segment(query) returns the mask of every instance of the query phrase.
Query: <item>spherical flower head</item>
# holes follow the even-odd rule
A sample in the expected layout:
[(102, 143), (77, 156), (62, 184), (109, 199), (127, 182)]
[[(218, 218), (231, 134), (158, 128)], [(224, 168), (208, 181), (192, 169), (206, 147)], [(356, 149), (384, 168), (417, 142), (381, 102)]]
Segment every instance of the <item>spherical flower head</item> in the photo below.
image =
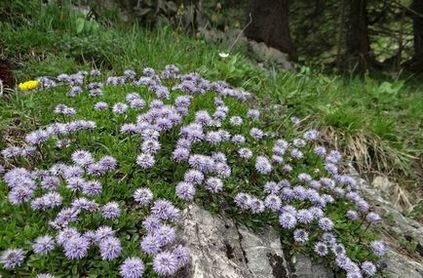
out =
[(153, 255), (157, 254), (162, 251), (161, 250), (162, 246), (157, 237), (152, 234), (146, 234), (148, 235), (144, 237), (140, 244), (140, 247), (143, 252), (149, 255)]
[(170, 276), (176, 273), (179, 265), (178, 260), (174, 254), (170, 252), (165, 251), (158, 254), (154, 257), (153, 264), (153, 269), (158, 275), (163, 276)]
[(249, 208), (252, 213), (255, 214), (262, 213), (265, 209), (264, 202), (255, 197), (251, 197), (250, 201), (248, 205)]
[(250, 131), (250, 136), (255, 139), (258, 140), (263, 138), (264, 136), (264, 132), (261, 130), (257, 128), (252, 128)]
[(114, 237), (109, 237), (105, 239), (101, 241), (100, 240), (99, 247), (101, 256), (103, 260), (111, 261), (112, 260), (120, 256), (122, 249), (121, 245), (120, 240)]
[(156, 230), (155, 230), (153, 234), (156, 238), (161, 246), (165, 246), (172, 243), (176, 240), (176, 229), (168, 225), (162, 225)]
[(235, 144), (235, 145), (239, 145), (244, 144), (246, 140), (244, 136), (239, 134), (236, 134), (238, 135), (234, 135), (231, 139), (231, 142)]
[(94, 159), (91, 153), (87, 151), (81, 150), (74, 152), (71, 156), (72, 161), (79, 166), (84, 167), (85, 167), (94, 162)]
[(275, 194), (270, 194), (265, 198), (264, 203), (265, 207), (270, 209), (274, 212), (278, 212), (280, 209), (282, 204), (281, 200), (279, 196)]
[(103, 111), (108, 109), (109, 105), (105, 102), (97, 102), (94, 106), (94, 110), (99, 111)]
[(204, 175), (203, 173), (199, 171), (194, 169), (191, 169), (184, 173), (184, 181), (195, 185), (197, 184), (201, 184), (202, 183), (204, 179)]
[(178, 162), (186, 161), (189, 158), (190, 154), (190, 150), (186, 148), (181, 147), (178, 147), (173, 151), (172, 155), (172, 159)]
[(17, 186), (12, 189), (9, 193), (8, 197), (11, 204), (16, 205), (21, 204), (28, 201), (33, 197), (34, 193), (34, 190), (35, 189), (24, 186), (20, 185), (22, 186)]
[(366, 261), (362, 263), (361, 267), (362, 271), (366, 276), (370, 277), (375, 275), (377, 271), (377, 269), (375, 265), (372, 262)]
[(258, 120), (260, 116), (260, 111), (255, 109), (252, 109), (248, 111), (247, 114), (248, 117), (254, 120)]
[(63, 244), (65, 255), (68, 259), (73, 260), (78, 260), (84, 258), (87, 254), (90, 244), (88, 240), (81, 236), (75, 236), (66, 240)]
[(371, 212), (366, 215), (366, 221), (370, 223), (375, 224), (380, 223), (382, 219), (381, 218), (378, 213)]
[(109, 202), (102, 207), (102, 216), (107, 219), (115, 219), (119, 217), (121, 212), (119, 206), (120, 205), (116, 202)]
[(100, 165), (108, 171), (111, 171), (116, 169), (117, 167), (117, 161), (114, 157), (110, 156), (103, 156), (98, 162), (99, 166)]
[(112, 112), (116, 114), (122, 114), (126, 113), (128, 109), (128, 105), (123, 103), (116, 103), (112, 108)]
[(196, 191), (194, 185), (190, 183), (186, 182), (179, 182), (176, 187), (176, 195), (180, 198), (186, 201), (192, 201), (194, 198)]
[(223, 183), (221, 179), (214, 177), (210, 177), (206, 179), (205, 184), (206, 189), (210, 192), (215, 193), (221, 192), (223, 189)]
[(82, 186), (82, 190), (85, 195), (89, 196), (93, 196), (100, 195), (102, 191), (102, 185), (97, 181), (86, 181)]
[(309, 235), (305, 230), (301, 229), (298, 229), (294, 231), (294, 240), (297, 242), (302, 244), (306, 243), (309, 239)]
[(326, 148), (322, 146), (316, 146), (314, 149), (314, 151), (316, 154), (317, 155), (320, 157), (324, 157), (326, 154)]
[(172, 253), (176, 258), (178, 262), (178, 267), (181, 268), (187, 265), (191, 262), (191, 255), (188, 248), (185, 247), (181, 245), (177, 245), (173, 250)]
[(307, 141), (313, 141), (317, 140), (319, 136), (319, 132), (316, 130), (313, 129), (306, 131), (303, 136), (303, 138)]
[(238, 126), (242, 125), (243, 121), (241, 117), (237, 116), (232, 116), (234, 117), (231, 117), (229, 121), (232, 126)]
[(339, 257), (341, 256), (345, 256), (346, 252), (346, 251), (343, 245), (341, 244), (334, 244), (332, 247), (332, 251), (335, 255), (335, 256)]
[(236, 195), (234, 199), (235, 204), (240, 208), (244, 210), (249, 209), (249, 206), (251, 202), (251, 198), (252, 198), (249, 194), (240, 192)]
[(32, 246), (35, 254), (46, 254), (53, 250), (55, 246), (55, 241), (51, 236), (45, 235), (47, 236), (43, 236), (36, 238), (33, 245)]
[(299, 223), (306, 224), (310, 224), (313, 220), (314, 219), (313, 215), (309, 210), (305, 209), (300, 209), (302, 210), (298, 210), (297, 215), (297, 219)]
[(298, 148), (304, 147), (306, 144), (306, 143), (303, 139), (297, 138), (293, 140), (293, 145)]
[(143, 169), (148, 169), (154, 166), (155, 162), (156, 162), (154, 156), (150, 154), (146, 153), (141, 153), (143, 154), (138, 155), (136, 161), (137, 165), (138, 165)]
[(141, 149), (143, 153), (154, 154), (158, 152), (160, 150), (161, 146), (159, 142), (156, 140), (150, 139), (144, 141), (141, 146)]
[(302, 159), (304, 156), (304, 155), (301, 151), (297, 149), (293, 149), (290, 154), (291, 157), (298, 160), (298, 159)]
[(290, 229), (295, 228), (295, 227), (297, 224), (297, 220), (295, 216), (290, 213), (286, 212), (283, 213), (279, 215), (279, 222), (283, 229)]
[(370, 246), (373, 252), (376, 256), (381, 257), (386, 253), (388, 249), (388, 245), (383, 241), (372, 241), (370, 244)]
[(315, 253), (319, 255), (320, 256), (325, 256), (327, 255), (329, 251), (328, 247), (325, 243), (321, 242), (317, 242), (314, 246), (314, 249)]
[(252, 151), (250, 149), (246, 148), (242, 148), (238, 150), (238, 153), (240, 157), (246, 159), (250, 159), (253, 155)]
[(152, 215), (147, 216), (142, 223), (143, 227), (147, 230), (148, 233), (153, 233), (159, 229), (162, 225), (162, 223), (161, 219), (156, 216)]
[(319, 227), (324, 231), (331, 231), (333, 229), (334, 225), (332, 221), (328, 218), (324, 217), (324, 218), (319, 219)]
[(137, 257), (129, 257), (122, 263), (119, 269), (119, 274), (124, 278), (140, 278), (144, 274), (145, 268), (143, 261), (139, 258)]
[(327, 232), (326, 232), (322, 234), (321, 239), (323, 242), (331, 246), (332, 246), (336, 243), (336, 239), (333, 233)]
[(151, 213), (157, 217), (163, 220), (171, 220), (176, 218), (179, 217), (179, 209), (178, 209), (169, 201), (161, 199), (157, 199), (151, 208)]
[(329, 153), (326, 157), (326, 162), (329, 163), (336, 164), (341, 161), (342, 157), (341, 153), (339, 151), (333, 150), (329, 152)]
[(346, 214), (346, 217), (350, 219), (351, 220), (357, 220), (358, 218), (358, 213), (356, 211), (352, 210), (348, 210)]
[(257, 171), (258, 172), (265, 175), (269, 174), (272, 170), (272, 166), (268, 158), (264, 156), (258, 156), (256, 159), (255, 167)]
[(95, 232), (95, 241), (98, 243), (102, 241), (107, 238), (112, 237), (114, 237), (115, 233), (111, 227), (107, 226), (102, 226), (98, 228), (97, 229)]
[(4, 269), (14, 269), (22, 264), (25, 258), (24, 250), (20, 249), (6, 249), (2, 254), (0, 258), (0, 262), (2, 263)]
[(136, 190), (133, 195), (135, 201), (141, 205), (144, 206), (148, 205), (152, 200), (154, 196), (150, 189), (146, 188), (140, 188)]

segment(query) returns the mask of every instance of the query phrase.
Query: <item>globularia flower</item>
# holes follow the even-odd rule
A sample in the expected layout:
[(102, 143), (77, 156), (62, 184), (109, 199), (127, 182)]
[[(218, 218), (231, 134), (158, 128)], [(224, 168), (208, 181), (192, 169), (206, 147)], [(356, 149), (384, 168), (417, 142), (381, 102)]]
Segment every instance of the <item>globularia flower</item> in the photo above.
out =
[(178, 269), (178, 261), (175, 255), (172, 253), (166, 251), (158, 254), (154, 257), (153, 264), (153, 269), (158, 275), (163, 276), (171, 276), (171, 275), (175, 274)]
[(386, 243), (382, 241), (372, 241), (370, 244), (370, 246), (374, 254), (380, 257), (384, 255), (388, 249), (388, 247)]
[(188, 248), (185, 247), (181, 245), (177, 245), (173, 250), (172, 253), (176, 258), (178, 262), (178, 267), (181, 268), (190, 263), (191, 259), (191, 256), (189, 251)]
[(159, 218), (163, 220), (170, 220), (179, 217), (179, 209), (178, 209), (170, 202), (166, 200), (161, 199), (157, 199), (151, 208), (151, 213)]
[(376, 272), (377, 271), (376, 267), (372, 262), (366, 261), (362, 263), (361, 267), (362, 271), (365, 275), (369, 277), (373, 276)]
[(255, 167), (257, 171), (258, 172), (266, 175), (270, 173), (272, 169), (271, 163), (270, 162), (267, 157), (263, 156), (258, 156), (256, 159)]
[(286, 213), (282, 213), (279, 217), (279, 222), (282, 227), (283, 228), (287, 229), (291, 229), (295, 227), (297, 224), (297, 220), (295, 216), (290, 213), (284, 212)]
[(161, 250), (162, 246), (157, 237), (152, 234), (148, 234), (148, 235), (144, 237), (140, 244), (140, 247), (142, 251), (149, 255), (153, 255), (157, 254), (162, 251)]
[(111, 227), (107, 226), (102, 226), (98, 228), (97, 229), (95, 232), (95, 241), (98, 243), (110, 237), (114, 237), (115, 233)]
[(242, 125), (243, 121), (241, 117), (237, 116), (234, 116), (230, 118), (230, 124), (233, 126), (238, 126)]
[(99, 242), (100, 253), (103, 260), (105, 260), (109, 261), (114, 259), (120, 256), (122, 249), (121, 245), (120, 240), (114, 237), (109, 237)]
[(145, 269), (143, 261), (140, 258), (136, 257), (129, 257), (121, 264), (119, 274), (124, 278), (141, 278), (144, 273)]
[(250, 136), (255, 139), (258, 140), (263, 138), (264, 134), (265, 133), (261, 130), (257, 128), (252, 128), (250, 131)]
[(252, 109), (247, 112), (247, 116), (251, 118), (251, 119), (258, 120), (260, 116), (260, 114), (259, 110), (253, 109)]
[(77, 260), (81, 259), (87, 255), (88, 249), (90, 245), (89, 241), (83, 237), (81, 236), (75, 236), (69, 238), (64, 241), (63, 245), (65, 253), (65, 256), (69, 259), (73, 260)]
[(43, 236), (36, 238), (33, 245), (32, 246), (35, 254), (46, 254), (53, 250), (55, 246), (55, 241), (51, 236), (45, 235), (47, 236)]
[(176, 187), (176, 195), (180, 198), (186, 201), (192, 201), (194, 198), (196, 190), (192, 183), (184, 182), (179, 182)]
[(154, 157), (150, 154), (146, 153), (143, 153), (139, 155), (138, 154), (136, 162), (140, 167), (144, 169), (148, 169), (154, 166), (155, 162), (155, 161)]
[(328, 253), (329, 252), (328, 247), (325, 243), (321, 242), (317, 242), (314, 246), (314, 251), (320, 256), (326, 256)]
[(94, 110), (99, 111), (107, 110), (108, 108), (108, 104), (105, 102), (99, 102), (94, 105)]
[(381, 222), (382, 219), (381, 218), (377, 213), (371, 212), (366, 215), (366, 221), (370, 223), (375, 224)]
[(102, 207), (102, 214), (104, 218), (109, 219), (114, 219), (120, 216), (120, 211), (119, 204), (116, 202), (109, 202)]
[(302, 244), (307, 242), (309, 240), (309, 236), (308, 234), (305, 230), (301, 229), (298, 229), (294, 231), (294, 240), (297, 242), (302, 243)]
[(83, 167), (87, 166), (92, 163), (94, 162), (94, 160), (91, 153), (87, 151), (81, 150), (74, 152), (71, 157), (72, 161), (76, 164)]
[(2, 254), (0, 258), (0, 261), (3, 265), (4, 269), (14, 269), (22, 264), (25, 258), (24, 250), (20, 249), (6, 249)]
[(223, 183), (221, 179), (214, 177), (209, 177), (205, 182), (205, 186), (207, 190), (213, 193), (217, 193), (222, 191), (223, 189)]
[(329, 220), (331, 219), (324, 217), (326, 218), (321, 218), (319, 221), (319, 227), (324, 231), (328, 231), (332, 230), (334, 225), (332, 221), (333, 220)]
[(153, 194), (150, 189), (146, 188), (140, 188), (135, 191), (133, 196), (135, 201), (141, 205), (143, 206), (147, 205), (151, 202), (153, 198)]
[(112, 108), (112, 112), (116, 114), (122, 114), (126, 113), (128, 109), (128, 105), (127, 105), (123, 103), (116, 103)]

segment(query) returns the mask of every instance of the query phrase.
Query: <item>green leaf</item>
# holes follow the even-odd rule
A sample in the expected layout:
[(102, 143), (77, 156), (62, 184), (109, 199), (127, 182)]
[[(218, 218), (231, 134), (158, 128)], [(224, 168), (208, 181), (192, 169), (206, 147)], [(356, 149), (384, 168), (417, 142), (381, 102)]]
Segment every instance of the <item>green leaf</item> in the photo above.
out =
[(76, 24), (76, 33), (79, 34), (83, 31), (85, 25), (85, 21), (87, 21), (83, 18), (77, 18), (75, 22)]

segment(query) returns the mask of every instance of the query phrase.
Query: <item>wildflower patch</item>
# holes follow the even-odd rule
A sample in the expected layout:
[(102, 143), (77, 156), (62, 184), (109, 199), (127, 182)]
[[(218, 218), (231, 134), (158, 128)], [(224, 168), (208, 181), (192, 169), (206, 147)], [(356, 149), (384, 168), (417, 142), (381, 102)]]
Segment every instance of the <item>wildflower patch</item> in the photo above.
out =
[(170, 276), (191, 265), (189, 249), (180, 242), (176, 228), (185, 204), (191, 202), (202, 202), (207, 208), (228, 214), (250, 226), (272, 224), (280, 230), (282, 240), (294, 252), (306, 252), (346, 273), (348, 277), (369, 277), (377, 273), (377, 259), (385, 254), (388, 245), (376, 238), (371, 226), (381, 222), (380, 218), (360, 195), (356, 181), (343, 173), (342, 155), (319, 144), (319, 131), (303, 130), (300, 119), (280, 114), (279, 130), (275, 130), (266, 123), (267, 110), (251, 106), (252, 93), (231, 87), (223, 81), (211, 82), (194, 73), (182, 74), (176, 66), (169, 65), (161, 73), (146, 67), (141, 74), (127, 69), (122, 76), (103, 76), (99, 70), (60, 75), (55, 78), (39, 77), (34, 98), (44, 98), (47, 90), (51, 106), (49, 111), (44, 111), (43, 123), (26, 135), (22, 144), (9, 146), (1, 151), (4, 161), (0, 171), (3, 175), (1, 190), (7, 198), (1, 208), (8, 229), (16, 221), (13, 234), (2, 230), (1, 265), (5, 274), (42, 277), (95, 276), (120, 276), (126, 278)]

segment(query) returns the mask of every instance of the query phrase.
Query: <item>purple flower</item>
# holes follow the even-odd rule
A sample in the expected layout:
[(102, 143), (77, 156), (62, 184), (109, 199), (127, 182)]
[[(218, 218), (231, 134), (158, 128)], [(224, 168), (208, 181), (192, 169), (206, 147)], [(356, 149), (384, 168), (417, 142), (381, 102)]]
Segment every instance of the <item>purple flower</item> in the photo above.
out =
[(87, 151), (81, 150), (74, 152), (71, 156), (72, 161), (76, 164), (82, 167), (88, 166), (90, 164), (94, 162), (94, 160), (91, 153)]
[(365, 275), (370, 277), (374, 275), (375, 274), (377, 270), (375, 265), (372, 262), (366, 261), (362, 263), (361, 267), (362, 271)]
[(55, 246), (55, 241), (51, 236), (45, 235), (47, 236), (42, 236), (37, 238), (32, 246), (35, 254), (46, 254), (53, 250)]
[(199, 171), (194, 169), (191, 169), (184, 173), (184, 181), (195, 185), (197, 184), (201, 184), (203, 182), (204, 178), (204, 177), (203, 173)]
[(120, 256), (122, 249), (121, 245), (120, 240), (114, 237), (109, 237), (99, 242), (99, 247), (101, 256), (103, 260), (105, 260), (109, 261), (114, 259)]
[(309, 240), (309, 236), (307, 232), (305, 230), (301, 229), (298, 229), (294, 231), (294, 239), (295, 241), (303, 244), (307, 242)]
[(326, 232), (322, 234), (321, 240), (327, 244), (331, 245), (332, 246), (336, 243), (336, 239), (334, 235), (332, 233)]
[(168, 225), (161, 225), (160, 228), (159, 228), (153, 232), (154, 238), (155, 236), (158, 242), (159, 242), (160, 246), (165, 246), (172, 243), (176, 240), (176, 232), (174, 228)]
[(154, 203), (151, 209), (151, 213), (159, 218), (163, 220), (167, 220), (174, 219), (178, 217), (179, 217), (179, 209), (175, 208), (172, 203), (166, 200), (161, 199), (157, 199)]
[(253, 109), (252, 109), (248, 111), (247, 114), (248, 117), (254, 120), (258, 120), (260, 116), (260, 114), (259, 110)]
[(153, 198), (153, 194), (150, 189), (146, 188), (140, 188), (135, 191), (133, 196), (135, 201), (141, 205), (144, 206), (148, 205), (152, 200)]
[(326, 155), (326, 151), (325, 147), (321, 146), (316, 146), (314, 149), (314, 151), (318, 156), (323, 157)]
[(222, 191), (223, 189), (223, 183), (221, 179), (214, 177), (209, 177), (205, 182), (205, 186), (207, 190), (213, 193), (217, 193)]
[(162, 252), (158, 254), (154, 257), (153, 264), (153, 269), (158, 275), (163, 276), (170, 276), (174, 274), (175, 274), (178, 269), (179, 263), (178, 265), (178, 260), (174, 254), (166, 251), (167, 252)]
[(126, 113), (128, 109), (128, 105), (127, 105), (123, 103), (119, 103), (119, 102), (115, 104), (112, 108), (112, 112), (116, 114), (122, 114)]
[(238, 150), (238, 153), (240, 157), (245, 159), (249, 159), (251, 158), (253, 154), (251, 150), (247, 148), (242, 148)]
[(325, 243), (321, 242), (317, 242), (314, 246), (314, 251), (320, 256), (326, 256), (328, 253), (328, 247)]
[(297, 224), (297, 220), (296, 220), (295, 216), (290, 213), (286, 212), (283, 212), (279, 217), (279, 222), (282, 227), (282, 228), (286, 229), (290, 229), (294, 228)]
[(373, 224), (380, 223), (382, 219), (381, 218), (377, 213), (371, 212), (366, 215), (366, 221)]
[(142, 143), (141, 148), (142, 152), (145, 153), (149, 154), (153, 154), (157, 153), (160, 149), (161, 148), (160, 143), (156, 140), (155, 140), (149, 139), (151, 140), (146, 140)]
[(148, 169), (154, 166), (155, 162), (155, 161), (154, 157), (150, 154), (146, 153), (141, 153), (143, 154), (138, 155), (136, 161), (136, 162), (140, 167), (144, 169)]
[(386, 243), (382, 241), (372, 241), (370, 244), (370, 246), (372, 250), (375, 255), (380, 257), (384, 255), (388, 249), (388, 247)]
[(313, 220), (314, 217), (310, 211), (305, 209), (300, 209), (302, 210), (298, 210), (297, 215), (297, 219), (299, 223), (306, 224), (310, 224)]
[(176, 258), (178, 262), (178, 266), (179, 268), (183, 267), (191, 262), (191, 256), (189, 251), (188, 248), (185, 247), (181, 245), (177, 245), (173, 250), (172, 253)]
[(102, 207), (102, 214), (104, 218), (109, 219), (114, 219), (120, 216), (120, 211), (119, 204), (116, 202), (109, 202)]
[(97, 102), (94, 106), (94, 110), (98, 111), (102, 111), (108, 109), (108, 104), (105, 102)]
[(304, 133), (303, 138), (308, 141), (313, 141), (317, 140), (319, 136), (319, 132), (317, 130), (311, 129), (313, 130), (309, 130)]
[(148, 235), (144, 237), (140, 244), (140, 247), (142, 251), (149, 255), (153, 255), (158, 254), (161, 250), (162, 246), (159, 241), (157, 237), (152, 234), (148, 234)]
[(140, 258), (136, 257), (129, 257), (121, 264), (119, 274), (124, 278), (141, 278), (144, 273), (145, 269), (143, 261)]
[(267, 157), (263, 156), (258, 156), (256, 159), (255, 167), (257, 171), (258, 172), (262, 174), (266, 175), (270, 173), (272, 169), (271, 163), (269, 161)]
[(346, 214), (346, 217), (350, 219), (351, 220), (357, 220), (358, 218), (358, 214), (357, 212), (352, 210), (348, 210)]
[(261, 130), (257, 128), (252, 128), (250, 131), (250, 136), (255, 139), (258, 140), (263, 138), (264, 134), (265, 133)]
[(190, 150), (186, 148), (181, 147), (177, 147), (173, 152), (172, 155), (172, 159), (178, 162), (185, 161), (189, 158), (190, 152)]
[(319, 219), (319, 227), (324, 231), (328, 231), (332, 230), (334, 225), (332, 221), (333, 220), (329, 220), (331, 219), (324, 217), (326, 218), (323, 218)]
[(231, 125), (234, 126), (238, 126), (242, 125), (243, 121), (241, 117), (237, 116), (234, 116), (229, 119), (231, 120), (229, 120)]
[(0, 258), (0, 261), (3, 265), (4, 269), (14, 269), (22, 264), (25, 258), (24, 250), (20, 249), (6, 249), (2, 254)]
[(34, 189), (21, 185), (13, 188), (9, 193), (9, 199), (10, 203), (14, 205), (21, 204), (28, 201), (33, 197), (34, 193)]
[(97, 229), (95, 232), (95, 241), (98, 243), (110, 237), (114, 237), (115, 233), (111, 227), (107, 226), (102, 226), (98, 228)]
[(146, 217), (142, 223), (143, 226), (149, 233), (153, 233), (161, 227), (162, 225), (161, 219), (153, 215), (149, 215), (151, 216)]
[(83, 193), (89, 196), (95, 196), (101, 194), (102, 190), (102, 186), (101, 186), (100, 182), (96, 181), (87, 181), (82, 185), (82, 189)]
[(292, 158), (296, 159), (300, 159), (304, 157), (304, 155), (301, 151), (297, 149), (293, 149), (290, 154)]
[(235, 144), (235, 145), (239, 145), (244, 144), (246, 140), (244, 136), (243, 135), (237, 134), (238, 135), (234, 135), (231, 140), (231, 142)]
[(176, 195), (180, 198), (186, 201), (192, 201), (194, 198), (196, 190), (192, 184), (187, 182), (179, 182), (176, 187)]
[(265, 207), (269, 208), (270, 209), (275, 212), (278, 212), (280, 209), (282, 204), (281, 200), (278, 195), (273, 194), (269, 194), (265, 199), (264, 203)]
[(63, 244), (65, 255), (68, 259), (73, 260), (77, 260), (81, 259), (86, 256), (89, 248), (90, 244), (88, 240), (81, 236), (74, 236), (65, 240)]
[(103, 156), (98, 162), (99, 166), (100, 165), (108, 171), (111, 171), (116, 169), (117, 165), (117, 161), (114, 157), (110, 156)]
[(293, 140), (293, 145), (298, 148), (304, 147), (306, 143), (304, 140), (297, 138)]

